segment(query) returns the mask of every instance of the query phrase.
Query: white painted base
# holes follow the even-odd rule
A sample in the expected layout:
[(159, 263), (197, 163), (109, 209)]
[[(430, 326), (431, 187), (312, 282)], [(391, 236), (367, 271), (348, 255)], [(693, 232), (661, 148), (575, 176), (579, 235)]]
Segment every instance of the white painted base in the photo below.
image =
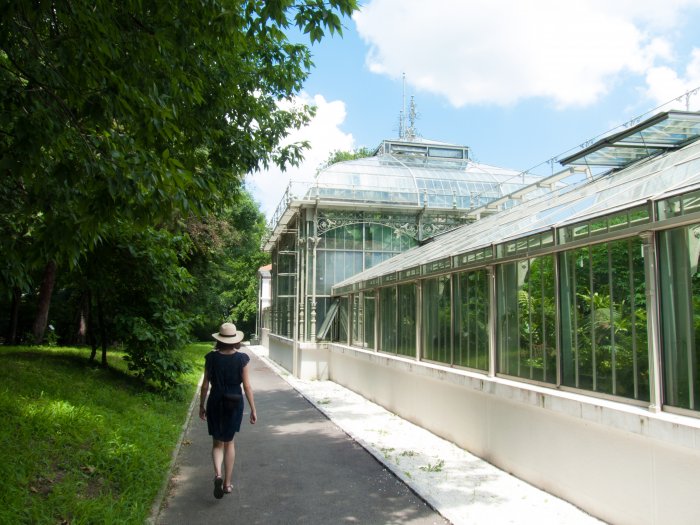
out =
[[(662, 412), (652, 412), (645, 408), (529, 384), (339, 345), (299, 343), (299, 377), (306, 380), (329, 379), (354, 391), (408, 420), (419, 425), (532, 484), (573, 503), (592, 515), (610, 523), (635, 525), (696, 524), (700, 522), (700, 499), (696, 496), (700, 481), (700, 420)], [(290, 371), (293, 352), (292, 342), (271, 337), (270, 357)]]

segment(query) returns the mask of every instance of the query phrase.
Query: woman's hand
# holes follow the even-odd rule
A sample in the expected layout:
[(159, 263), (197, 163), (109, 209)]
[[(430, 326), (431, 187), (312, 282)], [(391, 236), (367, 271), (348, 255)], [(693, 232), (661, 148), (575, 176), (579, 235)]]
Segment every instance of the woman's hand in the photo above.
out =
[(204, 406), (200, 406), (199, 411), (199, 417), (204, 421), (206, 421), (206, 410)]
[(257, 415), (255, 409), (252, 409), (250, 415), (250, 422), (251, 424), (255, 424), (257, 420)]

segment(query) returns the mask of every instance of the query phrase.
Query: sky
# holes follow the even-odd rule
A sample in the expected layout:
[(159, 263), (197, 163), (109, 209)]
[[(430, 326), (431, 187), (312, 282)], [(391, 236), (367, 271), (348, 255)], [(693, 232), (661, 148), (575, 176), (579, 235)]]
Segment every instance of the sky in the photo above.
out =
[(422, 138), (469, 146), (473, 161), (545, 176), (562, 168), (553, 160), (578, 149), (581, 145), (665, 109), (700, 111), (700, 0), (361, 0), (361, 10), (344, 22), (343, 36), (328, 37), (310, 47), (315, 66), (297, 99), (317, 106), (316, 118), (305, 128), (291, 133), (287, 141), (308, 140), (311, 144), (302, 165), (282, 172), (276, 168), (246, 176), (246, 185), (270, 220), (290, 180), (309, 180), (332, 151), (378, 146), (382, 140), (398, 138), (400, 110), (413, 98), (418, 114), (415, 127)]

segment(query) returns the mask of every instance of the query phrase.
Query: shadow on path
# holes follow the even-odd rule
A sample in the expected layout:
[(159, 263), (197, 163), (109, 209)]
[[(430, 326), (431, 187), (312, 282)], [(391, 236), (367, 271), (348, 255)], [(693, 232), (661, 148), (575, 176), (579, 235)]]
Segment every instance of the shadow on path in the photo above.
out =
[(249, 425), (247, 407), (240, 435), (236, 436), (237, 457), (234, 472), (234, 492), (220, 500), (213, 498), (213, 468), (211, 464), (211, 439), (207, 433), (206, 424), (194, 413), (188, 426), (165, 501), (156, 523), (164, 525), (189, 524), (314, 524), (444, 524), (449, 523), (323, 415), (249, 350), (243, 350), (251, 356), (251, 382), (254, 389), (259, 418), (257, 425)]

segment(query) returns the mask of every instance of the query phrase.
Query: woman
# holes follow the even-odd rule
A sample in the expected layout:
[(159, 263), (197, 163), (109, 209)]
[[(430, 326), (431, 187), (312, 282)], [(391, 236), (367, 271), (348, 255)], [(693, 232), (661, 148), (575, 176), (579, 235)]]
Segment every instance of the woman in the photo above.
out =
[[(226, 493), (232, 493), (232, 473), (235, 459), (234, 434), (240, 430), (244, 405), (241, 392), (241, 382), (250, 408), (250, 422), (255, 425), (257, 418), (252, 388), (250, 384), (247, 364), (250, 360), (248, 355), (238, 351), (244, 335), (233, 323), (223, 323), (220, 328), (219, 332), (212, 335), (217, 342), (215, 350), (208, 353), (205, 357), (205, 365), (204, 376), (200, 393), (200, 419), (207, 421), (209, 434), (213, 437), (212, 457), (215, 471), (214, 486), (214, 495), (218, 500)], [(224, 466), (224, 477), (221, 476), (222, 461)], [(208, 392), (209, 396), (205, 406)]]

